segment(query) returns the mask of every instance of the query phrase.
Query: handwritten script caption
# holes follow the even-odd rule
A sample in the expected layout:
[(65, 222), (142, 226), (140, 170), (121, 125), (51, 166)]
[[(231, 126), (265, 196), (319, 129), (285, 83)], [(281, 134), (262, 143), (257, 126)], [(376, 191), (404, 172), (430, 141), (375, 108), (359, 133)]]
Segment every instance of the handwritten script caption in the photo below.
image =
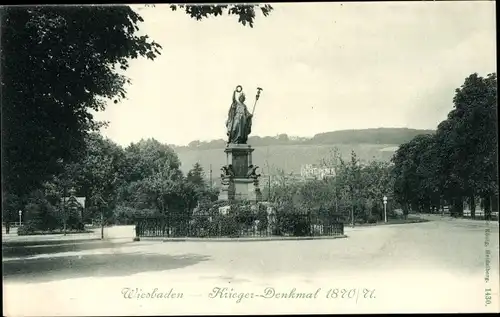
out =
[(323, 290), (322, 288), (318, 288), (312, 291), (302, 291), (295, 288), (284, 290), (277, 290), (272, 287), (267, 287), (261, 292), (237, 292), (234, 288), (220, 287), (214, 287), (208, 295), (209, 298), (214, 299), (229, 299), (236, 300), (236, 303), (240, 303), (243, 299), (257, 299), (261, 298), (266, 299), (314, 299), (323, 298), (337, 300), (352, 300), (357, 302), (360, 300), (372, 300), (376, 298), (376, 290), (368, 288), (332, 288)]

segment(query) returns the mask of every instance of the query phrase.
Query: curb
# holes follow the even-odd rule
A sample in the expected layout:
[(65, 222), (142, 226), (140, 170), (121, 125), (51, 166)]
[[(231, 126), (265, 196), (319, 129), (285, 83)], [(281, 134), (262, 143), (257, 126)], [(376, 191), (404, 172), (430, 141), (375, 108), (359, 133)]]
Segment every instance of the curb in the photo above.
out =
[[(497, 220), (472, 219), (462, 218), (455, 218), (450, 216), (432, 215), (424, 215), (424, 217), (426, 217), (428, 221), (446, 221), (458, 223), (472, 224), (481, 225), (499, 226), (499, 221)], [(435, 219), (430, 218), (430, 217), (434, 217), (432, 216), (436, 216)]]
[(345, 228), (355, 229), (356, 228), (365, 228), (380, 227), (387, 226), (404, 225), (408, 225), (426, 223), (433, 221), (434, 220), (423, 219), (421, 219), (417, 221), (406, 222), (396, 223), (392, 223), (388, 222), (388, 223), (368, 224), (360, 224), (356, 225), (353, 227), (350, 225), (346, 225)]
[(41, 246), (58, 245), (62, 244), (83, 243), (93, 241), (102, 241), (101, 238), (89, 238), (85, 239), (72, 239), (64, 240), (66, 239), (41, 240), (9, 241), (2, 241), (2, 248), (16, 247), (21, 246), (28, 247)]
[(174, 242), (250, 242), (273, 241), (282, 241), (289, 240), (287, 241), (306, 240), (331, 240), (336, 239), (347, 238), (347, 235), (341, 235), (339, 236), (333, 236), (299, 237), (274, 237), (252, 238), (159, 238), (151, 238), (145, 237), (137, 239), (135, 237), (133, 241), (151, 241)]

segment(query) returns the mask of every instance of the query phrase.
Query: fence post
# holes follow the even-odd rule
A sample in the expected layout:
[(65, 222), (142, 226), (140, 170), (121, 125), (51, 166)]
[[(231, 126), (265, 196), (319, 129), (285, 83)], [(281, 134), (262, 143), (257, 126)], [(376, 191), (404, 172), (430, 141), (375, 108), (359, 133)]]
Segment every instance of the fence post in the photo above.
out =
[(135, 236), (133, 240), (134, 241), (140, 241), (140, 234), (139, 230), (140, 230), (139, 226), (140, 222), (139, 218), (136, 218), (135, 225)]
[(309, 236), (313, 236), (312, 222), (311, 219), (311, 210), (309, 209), (308, 208), (306, 221), (307, 225), (306, 227), (308, 231), (307, 234)]

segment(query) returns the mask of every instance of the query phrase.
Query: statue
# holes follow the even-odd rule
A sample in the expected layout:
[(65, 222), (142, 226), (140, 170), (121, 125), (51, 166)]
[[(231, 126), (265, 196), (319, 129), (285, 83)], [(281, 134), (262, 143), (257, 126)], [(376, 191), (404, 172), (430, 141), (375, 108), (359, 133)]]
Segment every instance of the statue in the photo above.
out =
[[(255, 105), (252, 113), (249, 112), (245, 103), (246, 97), (244, 93), (241, 85), (238, 85), (233, 93), (233, 100), (228, 114), (228, 118), (226, 122), (227, 133), (228, 139), (228, 143), (239, 144), (247, 144), (248, 136), (251, 132), (253, 113), (255, 109)], [(255, 103), (259, 99), (261, 88), (258, 88), (258, 92), (257, 94)]]
[(258, 166), (252, 164), (252, 152), (255, 150), (249, 145), (247, 145), (248, 137), (251, 132), (253, 116), (256, 104), (259, 98), (262, 88), (257, 88), (257, 93), (252, 112), (249, 111), (245, 103), (245, 97), (242, 86), (239, 84), (233, 92), (231, 108), (230, 107), (226, 124), (228, 142), (225, 151), (227, 165), (221, 167), (221, 188), (218, 199), (227, 201), (240, 200), (260, 201), (263, 198), (259, 188), (259, 180), (260, 174), (257, 174)]
[(246, 176), (249, 178), (257, 178), (261, 176), (260, 174), (256, 174), (257, 167), (258, 169), (259, 167), (257, 166), (251, 165), (248, 167), (248, 171)]
[(232, 164), (228, 164), (230, 165), (224, 166), (220, 169), (224, 172), (221, 174), (221, 178), (235, 177), (234, 176), (235, 174), (233, 168), (232, 169)]

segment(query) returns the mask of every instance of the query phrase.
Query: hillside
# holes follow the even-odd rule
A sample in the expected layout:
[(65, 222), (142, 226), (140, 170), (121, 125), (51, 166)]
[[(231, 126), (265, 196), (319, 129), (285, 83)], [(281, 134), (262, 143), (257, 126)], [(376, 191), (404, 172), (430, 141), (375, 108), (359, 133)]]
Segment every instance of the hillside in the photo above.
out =
[[(248, 143), (255, 147), (262, 146), (293, 145), (325, 145), (348, 144), (387, 144), (398, 145), (408, 141), (417, 135), (422, 134), (434, 133), (434, 130), (425, 130), (402, 128), (378, 128), (374, 129), (344, 130), (328, 132), (317, 134), (310, 138), (289, 136), (285, 133), (274, 137), (266, 136), (268, 137), (250, 136)], [(178, 152), (188, 150), (198, 150), (223, 149), (226, 145), (226, 141), (221, 139), (205, 142), (197, 140), (190, 142), (188, 146), (182, 146), (170, 145)]]
[[(300, 174), (301, 164), (316, 164), (329, 157), (334, 148), (338, 148), (343, 158), (348, 159), (353, 149), (362, 162), (376, 160), (389, 161), (400, 144), (410, 141), (414, 137), (421, 134), (434, 133), (434, 130), (423, 130), (403, 128), (379, 128), (377, 129), (345, 130), (329, 132), (318, 134), (311, 138), (297, 137), (290, 137), (285, 134), (274, 137), (262, 137), (254, 136), (250, 137), (248, 143), (254, 146), (253, 163), (261, 167), (260, 173), (267, 174), (269, 165), (269, 172), (274, 175), (278, 168), (290, 173)], [(182, 163), (182, 171), (187, 172), (197, 161), (201, 164), (208, 177), (210, 168), (212, 165), (213, 180), (217, 179), (220, 174), (220, 169), (225, 163), (225, 154), (223, 150), (227, 144), (221, 139), (208, 142), (193, 141), (187, 146), (173, 146)]]
[[(260, 173), (264, 174), (268, 173), (267, 167), (269, 164), (270, 172), (273, 175), (277, 169), (282, 169), (288, 173), (300, 174), (300, 169), (302, 164), (315, 164), (320, 163), (322, 159), (328, 158), (331, 154), (334, 148), (338, 148), (341, 154), (345, 158), (349, 158), (352, 149), (354, 150), (360, 159), (364, 161), (376, 160), (389, 161), (398, 145), (392, 144), (343, 144), (321, 145), (307, 145), (286, 145), (264, 146), (255, 146), (253, 154), (253, 163), (261, 167)], [(211, 165), (214, 180), (218, 178), (220, 174), (220, 169), (225, 163), (225, 152), (221, 149), (209, 149), (207, 150), (186, 150), (177, 152), (182, 164), (181, 169), (186, 173), (196, 162), (200, 163), (208, 176)]]
[(424, 134), (434, 133), (434, 130), (426, 130), (402, 128), (377, 128), (375, 129), (349, 130), (342, 130), (317, 134), (311, 139), (305, 142), (311, 144), (358, 144), (362, 143), (367, 144), (396, 144), (398, 145), (409, 141), (417, 135)]

